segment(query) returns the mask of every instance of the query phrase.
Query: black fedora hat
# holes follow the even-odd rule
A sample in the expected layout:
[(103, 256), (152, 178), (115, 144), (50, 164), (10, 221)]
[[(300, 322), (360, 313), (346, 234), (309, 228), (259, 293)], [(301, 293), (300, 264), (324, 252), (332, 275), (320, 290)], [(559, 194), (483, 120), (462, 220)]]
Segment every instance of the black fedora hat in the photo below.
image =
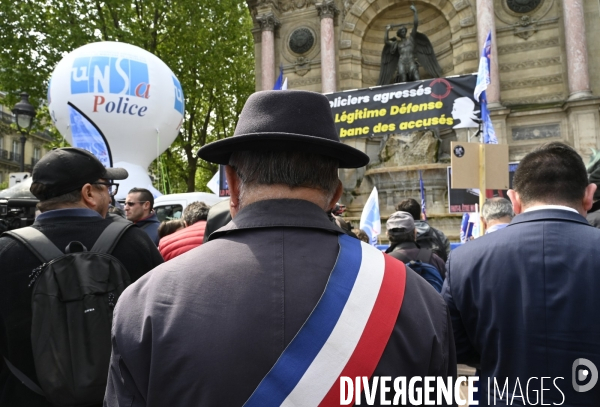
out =
[(236, 128), (233, 137), (217, 141), (203, 146), (198, 152), (198, 156), (207, 161), (220, 164), (228, 164), (231, 154), (236, 151), (301, 151), (310, 152), (338, 159), (340, 168), (357, 168), (367, 165), (370, 159), (365, 153), (341, 142), (336, 131), (328, 99), (319, 93), (304, 91), (290, 90), (278, 91), (263, 91), (252, 94), (245, 103)]

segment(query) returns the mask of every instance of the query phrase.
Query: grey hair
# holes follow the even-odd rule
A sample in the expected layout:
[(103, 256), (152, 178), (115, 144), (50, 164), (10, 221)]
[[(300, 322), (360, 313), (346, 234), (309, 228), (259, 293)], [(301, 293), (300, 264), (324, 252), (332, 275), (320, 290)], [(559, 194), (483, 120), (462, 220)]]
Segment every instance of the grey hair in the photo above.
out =
[(242, 203), (248, 186), (271, 185), (284, 185), (292, 189), (302, 187), (316, 189), (323, 191), (325, 200), (328, 202), (333, 198), (339, 182), (338, 174), (339, 160), (318, 154), (299, 151), (237, 151), (230, 156), (229, 165), (234, 168), (240, 180), (239, 198)]
[[(81, 188), (80, 189), (72, 191), (62, 195), (45, 200), (40, 201), (36, 206), (36, 207), (41, 213), (51, 210), (57, 209), (62, 207), (66, 204), (76, 204), (82, 199)], [(95, 189), (102, 190), (102, 185), (92, 184)]]
[(514, 213), (512, 205), (510, 201), (504, 198), (495, 198), (487, 200), (482, 206), (481, 213), (483, 217), (487, 223), (492, 220), (500, 219), (508, 216), (512, 219), (514, 217)]

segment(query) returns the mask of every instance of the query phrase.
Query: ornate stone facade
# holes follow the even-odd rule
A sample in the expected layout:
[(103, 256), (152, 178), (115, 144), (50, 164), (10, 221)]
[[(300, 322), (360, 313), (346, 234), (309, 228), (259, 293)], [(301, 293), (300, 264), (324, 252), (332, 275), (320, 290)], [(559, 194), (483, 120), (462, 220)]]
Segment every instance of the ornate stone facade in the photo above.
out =
[[(587, 159), (591, 147), (600, 149), (600, 120), (599, 116), (600, 76), (600, 6), (596, 0), (414, 0), (419, 16), (419, 30), (430, 38), (439, 62), (446, 76), (477, 72), (481, 41), (487, 34), (486, 27), (493, 27), (496, 57), (497, 104), (491, 109), (492, 118), (500, 142), (509, 144), (510, 160), (517, 160), (547, 139), (562, 140), (574, 146)], [(259, 17), (269, 12), (282, 24), (274, 27), (275, 66), (283, 65), (289, 88), (322, 92), (332, 87), (338, 91), (374, 86), (378, 78), (386, 24), (404, 23), (410, 31), (412, 22), (411, 2), (395, 0), (246, 0), (256, 23), (254, 32), (259, 34), (265, 22)], [(342, 171), (341, 175), (346, 186), (345, 203), (349, 205), (351, 215), (360, 209), (374, 181), (375, 168)], [(344, 140), (368, 153), (374, 162), (379, 162), (383, 147), (381, 135), (367, 138)], [(257, 62), (256, 68), (257, 78), (261, 75), (261, 36), (255, 34)], [(444, 212), (443, 194), (436, 191), (433, 215)], [(441, 168), (430, 168), (425, 172), (443, 188)], [(443, 137), (466, 139), (466, 132), (451, 132)], [(389, 191), (379, 198), (386, 199), (404, 194)], [(335, 74), (333, 78), (326, 78), (327, 72)], [(426, 72), (421, 72), (423, 80), (427, 78)]]

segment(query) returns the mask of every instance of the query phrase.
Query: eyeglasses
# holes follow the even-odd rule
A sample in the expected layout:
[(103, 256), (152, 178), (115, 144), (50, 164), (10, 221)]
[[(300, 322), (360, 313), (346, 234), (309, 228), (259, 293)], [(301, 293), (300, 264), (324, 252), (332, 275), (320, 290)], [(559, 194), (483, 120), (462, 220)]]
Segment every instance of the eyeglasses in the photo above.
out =
[(119, 184), (118, 183), (106, 182), (95, 182), (91, 184), (94, 184), (103, 185), (107, 186), (108, 192), (111, 197), (116, 195), (118, 191)]
[(137, 204), (141, 204), (149, 201), (139, 201), (137, 202), (125, 202), (124, 205), (127, 206), (131, 206), (131, 207), (136, 205)]

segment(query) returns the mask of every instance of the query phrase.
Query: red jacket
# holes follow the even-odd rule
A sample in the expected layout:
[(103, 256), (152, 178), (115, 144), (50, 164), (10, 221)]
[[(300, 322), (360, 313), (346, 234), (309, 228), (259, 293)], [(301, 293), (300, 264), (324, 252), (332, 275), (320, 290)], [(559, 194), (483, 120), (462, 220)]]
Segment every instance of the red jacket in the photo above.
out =
[(207, 221), (198, 221), (192, 225), (183, 229), (177, 231), (160, 239), (159, 246), (159, 250), (165, 261), (169, 260), (182, 254), (192, 249), (201, 245), (203, 241)]

